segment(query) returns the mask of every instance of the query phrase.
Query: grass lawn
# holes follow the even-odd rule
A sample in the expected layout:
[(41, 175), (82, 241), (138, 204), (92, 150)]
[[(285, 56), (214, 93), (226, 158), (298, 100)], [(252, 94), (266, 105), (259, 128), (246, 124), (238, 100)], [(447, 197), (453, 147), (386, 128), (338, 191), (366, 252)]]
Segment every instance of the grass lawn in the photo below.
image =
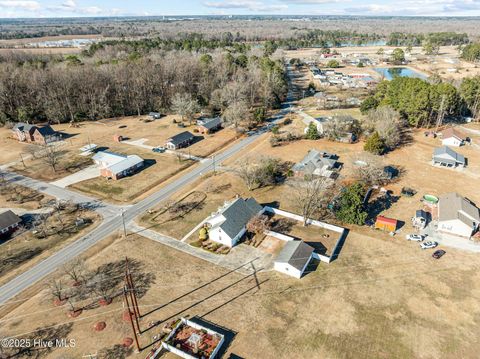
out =
[[(142, 347), (150, 344), (154, 335), (160, 334), (163, 325), (182, 316), (199, 316), (236, 333), (227, 352), (246, 358), (257, 358), (260, 351), (263, 358), (413, 358), (476, 358), (480, 345), (476, 339), (480, 324), (480, 305), (475, 298), (480, 290), (477, 255), (451, 250), (444, 259), (437, 261), (431, 258), (431, 252), (421, 251), (412, 243), (366, 235), (362, 231), (349, 234), (340, 258), (328, 265), (320, 263), (316, 271), (299, 280), (274, 272), (257, 273), (259, 288), (253, 276), (244, 277), (136, 235), (132, 236), (126, 241), (120, 238), (111, 244), (92, 251), (84, 260), (90, 270), (105, 266), (116, 268), (127, 252), (129, 259), (138, 263), (138, 273), (143, 277), (136, 283), (144, 289), (139, 303), (143, 317), (139, 323), (144, 331), (140, 338)], [(130, 325), (122, 320), (123, 307), (121, 298), (117, 297), (110, 306), (87, 309), (75, 320), (66, 318), (67, 307), (54, 307), (46, 297), (44, 289), (22, 302), (15, 310), (2, 318), (2, 332), (6, 335), (29, 333), (40, 327), (51, 326), (54, 334), (63, 333), (77, 341), (75, 348), (61, 348), (45, 354), (44, 358), (79, 357), (85, 353), (109, 351), (116, 358), (123, 358), (128, 354), (116, 347), (126, 337), (132, 337)], [(91, 328), (97, 321), (106, 321), (107, 327), (103, 332), (96, 332)], [(145, 358), (148, 349), (138, 354), (127, 352), (131, 358)], [(149, 323), (158, 321), (159, 325), (147, 330)], [(35, 334), (22, 334), (26, 337)]]

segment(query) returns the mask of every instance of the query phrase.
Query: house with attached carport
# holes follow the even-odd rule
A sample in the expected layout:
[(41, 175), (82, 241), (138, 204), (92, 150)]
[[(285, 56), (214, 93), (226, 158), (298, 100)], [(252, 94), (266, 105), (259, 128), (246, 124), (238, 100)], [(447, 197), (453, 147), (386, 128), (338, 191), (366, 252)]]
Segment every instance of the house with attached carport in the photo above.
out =
[(227, 203), (216, 212), (212, 217), (207, 220), (208, 234), (209, 239), (216, 242), (229, 247), (234, 247), (245, 233), (247, 224), (253, 217), (264, 212), (264, 208), (253, 198), (249, 198), (245, 199), (241, 198), (237, 198), (233, 202)]
[(443, 146), (435, 149), (433, 154), (432, 159), (433, 164), (443, 167), (448, 167), (452, 168), (461, 167), (465, 167), (467, 163), (464, 156), (454, 151), (450, 148), (446, 146)]
[(144, 160), (137, 155), (124, 155), (106, 151), (100, 151), (92, 157), (93, 161), (97, 164), (100, 169), (100, 175), (104, 177), (109, 178), (116, 180), (131, 175), (135, 173), (144, 166)]
[(437, 231), (462, 237), (469, 238), (479, 230), (480, 220), (480, 215), (478, 207), (472, 202), (456, 193), (448, 193), (439, 197), (438, 208), (438, 220)]
[(300, 240), (295, 240), (291, 241), (287, 241), (282, 250), (274, 261), (274, 269), (280, 272), (297, 278), (301, 278), (312, 258), (314, 253), (314, 248)]

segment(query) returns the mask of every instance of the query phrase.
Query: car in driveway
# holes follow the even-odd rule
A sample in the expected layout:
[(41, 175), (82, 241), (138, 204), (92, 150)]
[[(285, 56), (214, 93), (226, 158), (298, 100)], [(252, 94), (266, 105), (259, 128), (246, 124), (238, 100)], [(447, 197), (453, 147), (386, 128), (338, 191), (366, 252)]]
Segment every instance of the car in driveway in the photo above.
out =
[(406, 239), (410, 241), (414, 241), (421, 242), (424, 240), (424, 236), (416, 234), (408, 234), (407, 236), (406, 234)]
[(439, 259), (445, 254), (447, 253), (443, 250), (439, 250), (435, 251), (432, 255), (432, 257), (436, 259)]
[(420, 246), (422, 249), (426, 249), (435, 248), (438, 244), (437, 242), (433, 241), (426, 241), (428, 242), (424, 242), (420, 244)]
[(163, 147), (155, 147), (151, 150), (156, 153), (161, 153), (165, 152), (166, 149)]

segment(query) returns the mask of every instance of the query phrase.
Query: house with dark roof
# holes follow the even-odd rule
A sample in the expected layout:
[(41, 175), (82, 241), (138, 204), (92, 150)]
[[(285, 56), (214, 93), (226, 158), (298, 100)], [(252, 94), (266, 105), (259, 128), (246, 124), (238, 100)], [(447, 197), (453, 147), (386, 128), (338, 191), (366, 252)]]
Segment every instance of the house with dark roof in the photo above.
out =
[(188, 131), (184, 131), (168, 139), (165, 146), (169, 149), (171, 150), (175, 150), (181, 148), (188, 147), (194, 140), (195, 136)]
[(432, 158), (433, 164), (443, 167), (448, 167), (452, 168), (459, 167), (465, 167), (467, 163), (464, 156), (454, 151), (450, 148), (446, 146), (443, 146), (435, 149)]
[(315, 150), (310, 150), (304, 158), (299, 162), (295, 164), (292, 168), (294, 175), (302, 177), (308, 175), (320, 176), (329, 178), (333, 177), (336, 172), (340, 168), (340, 164), (337, 162), (338, 156), (334, 154), (331, 154), (326, 152), (322, 152)]
[(480, 215), (479, 208), (472, 202), (456, 193), (448, 193), (439, 197), (438, 208), (438, 222), (437, 231), (462, 237), (469, 238), (479, 230), (480, 222)]
[(256, 215), (263, 213), (264, 209), (254, 198), (246, 198), (248, 199), (238, 198), (230, 203), (227, 203), (216, 212), (212, 217), (207, 220), (208, 234), (210, 240), (211, 240), (229, 247), (235, 246), (241, 237), (245, 234), (247, 223)]
[(197, 128), (199, 132), (205, 134), (214, 132), (218, 130), (222, 127), (222, 121), (221, 117), (217, 117), (213, 118), (202, 118), (198, 120), (197, 121)]
[(45, 144), (53, 142), (59, 140), (59, 135), (50, 125), (38, 126), (20, 122), (15, 125), (12, 129), (12, 131), (19, 141), (24, 142), (32, 142), (40, 144)]
[(15, 231), (18, 227), (22, 221), (20, 217), (18, 217), (15, 213), (10, 210), (7, 211), (0, 214), (0, 237), (8, 235)]
[(297, 278), (301, 278), (305, 270), (313, 257), (314, 248), (300, 240), (295, 240), (291, 241), (287, 241), (282, 250), (274, 261), (274, 269), (280, 272)]

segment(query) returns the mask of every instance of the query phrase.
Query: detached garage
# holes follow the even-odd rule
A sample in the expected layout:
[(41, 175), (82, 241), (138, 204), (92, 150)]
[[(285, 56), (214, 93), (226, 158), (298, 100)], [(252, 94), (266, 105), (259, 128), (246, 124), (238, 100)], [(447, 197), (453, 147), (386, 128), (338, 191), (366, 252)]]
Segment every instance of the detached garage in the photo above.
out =
[(274, 269), (280, 272), (296, 278), (301, 278), (306, 268), (311, 261), (314, 248), (302, 241), (288, 241), (274, 262)]

